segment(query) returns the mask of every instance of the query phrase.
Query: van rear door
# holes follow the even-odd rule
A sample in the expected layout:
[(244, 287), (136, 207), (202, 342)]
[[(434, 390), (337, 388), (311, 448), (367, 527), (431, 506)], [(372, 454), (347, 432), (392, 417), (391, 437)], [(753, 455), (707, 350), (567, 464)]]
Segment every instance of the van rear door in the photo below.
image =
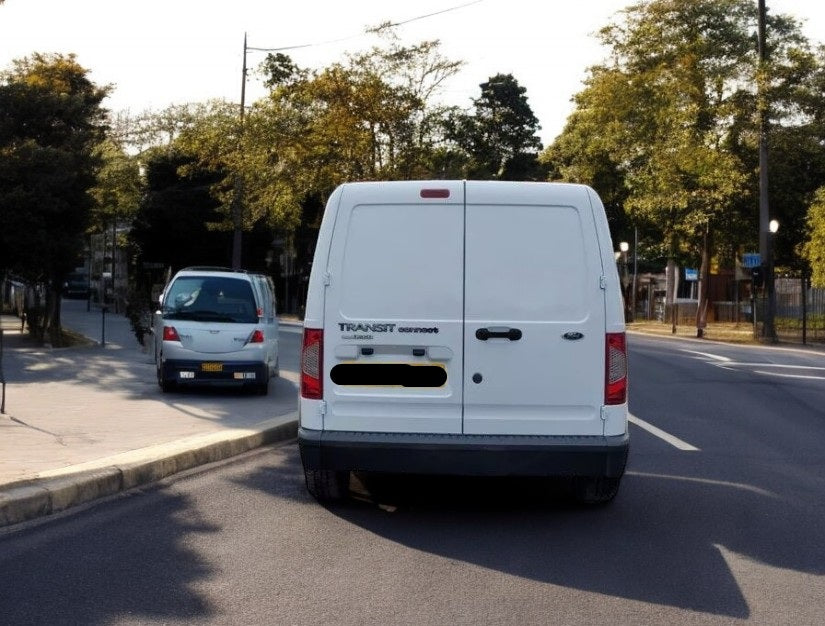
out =
[(478, 434), (602, 435), (601, 409), (604, 399), (605, 317), (604, 291), (600, 284), (602, 269), (593, 215), (586, 189), (578, 186), (509, 185), (466, 182), (465, 348), (464, 433)]
[(327, 267), (323, 339), (324, 430), (423, 433), (461, 433), (462, 416), (463, 258), (464, 199), (462, 182), (438, 182), (434, 183), (350, 184), (344, 187), (338, 203)]

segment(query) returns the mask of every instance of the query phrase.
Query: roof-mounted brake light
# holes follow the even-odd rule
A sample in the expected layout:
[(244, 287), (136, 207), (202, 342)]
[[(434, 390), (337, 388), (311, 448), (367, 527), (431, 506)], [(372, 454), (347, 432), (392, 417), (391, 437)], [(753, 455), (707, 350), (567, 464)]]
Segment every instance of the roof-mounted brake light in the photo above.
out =
[(425, 188), (420, 191), (420, 198), (450, 198), (450, 190), (441, 188)]

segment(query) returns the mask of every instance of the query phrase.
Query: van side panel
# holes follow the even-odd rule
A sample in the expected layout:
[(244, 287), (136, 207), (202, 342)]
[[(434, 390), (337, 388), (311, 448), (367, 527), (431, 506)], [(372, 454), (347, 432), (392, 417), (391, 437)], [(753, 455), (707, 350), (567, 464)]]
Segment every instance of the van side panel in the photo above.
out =
[(623, 303), (617, 264), (615, 261), (614, 254), (618, 247), (614, 247), (611, 237), (604, 207), (602, 202), (594, 190), (588, 187), (586, 188), (589, 201), (592, 207), (592, 213), (598, 239), (602, 263), (606, 284), (605, 292), (606, 296), (605, 302), (606, 306), (606, 332), (625, 332), (625, 325)]
[(325, 308), (324, 333), (324, 395), (327, 405), (324, 420), (324, 431), (435, 433), (461, 433), (462, 375), (461, 351), (463, 303), (463, 190), (460, 183), (447, 186), (439, 180), (437, 187), (449, 190), (448, 198), (422, 199), (421, 189), (433, 186), (421, 182), (390, 185), (348, 185), (344, 191), (336, 219), (328, 263), (330, 277)]
[[(593, 214), (600, 246), (605, 278), (605, 323), (607, 332), (625, 332), (625, 326), (623, 300), (621, 293), (621, 284), (616, 263), (613, 255), (615, 249), (610, 233), (603, 204), (594, 190), (587, 188), (588, 194), (593, 210)], [(605, 436), (616, 436), (626, 434), (628, 430), (628, 403), (621, 405), (604, 406), (603, 410), (604, 432)]]
[[(322, 220), (314, 253), (307, 293), (304, 322), (304, 328), (321, 329), (324, 325), (324, 313), (325, 293), (324, 276), (328, 270), (328, 261), (330, 244), (342, 192), (344, 186), (339, 186), (331, 195), (327, 202)], [(299, 419), (301, 427), (320, 431), (323, 427), (322, 402), (318, 400), (299, 397)]]

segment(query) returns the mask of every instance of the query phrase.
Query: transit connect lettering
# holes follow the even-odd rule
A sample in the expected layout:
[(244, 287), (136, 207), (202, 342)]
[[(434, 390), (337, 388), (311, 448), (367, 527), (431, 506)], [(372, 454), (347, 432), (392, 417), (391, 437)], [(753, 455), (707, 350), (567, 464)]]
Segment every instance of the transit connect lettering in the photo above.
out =
[(385, 333), (393, 333), (396, 326), (396, 324), (383, 323), (367, 323), (365, 324), (339, 323), (340, 332), (362, 332)]
[(439, 333), (438, 327), (399, 327), (394, 323), (338, 323), (341, 332), (358, 333), (396, 333), (435, 334)]

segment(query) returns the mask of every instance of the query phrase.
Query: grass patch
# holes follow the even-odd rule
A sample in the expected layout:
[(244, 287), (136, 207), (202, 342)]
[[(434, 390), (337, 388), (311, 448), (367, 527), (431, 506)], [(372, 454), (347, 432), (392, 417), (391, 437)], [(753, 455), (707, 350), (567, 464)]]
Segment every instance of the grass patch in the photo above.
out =
[(65, 348), (72, 347), (84, 347), (96, 345), (96, 342), (79, 333), (63, 328), (62, 331), (62, 345), (53, 347), (61, 347)]
[[(757, 344), (761, 342), (753, 337), (753, 326), (749, 323), (741, 323), (709, 322), (704, 330), (703, 338), (712, 341), (719, 341), (742, 344)], [(675, 334), (672, 333), (672, 324), (655, 321), (638, 321), (627, 324), (627, 330), (634, 331), (648, 334), (697, 338), (697, 330), (696, 326), (678, 325)]]

